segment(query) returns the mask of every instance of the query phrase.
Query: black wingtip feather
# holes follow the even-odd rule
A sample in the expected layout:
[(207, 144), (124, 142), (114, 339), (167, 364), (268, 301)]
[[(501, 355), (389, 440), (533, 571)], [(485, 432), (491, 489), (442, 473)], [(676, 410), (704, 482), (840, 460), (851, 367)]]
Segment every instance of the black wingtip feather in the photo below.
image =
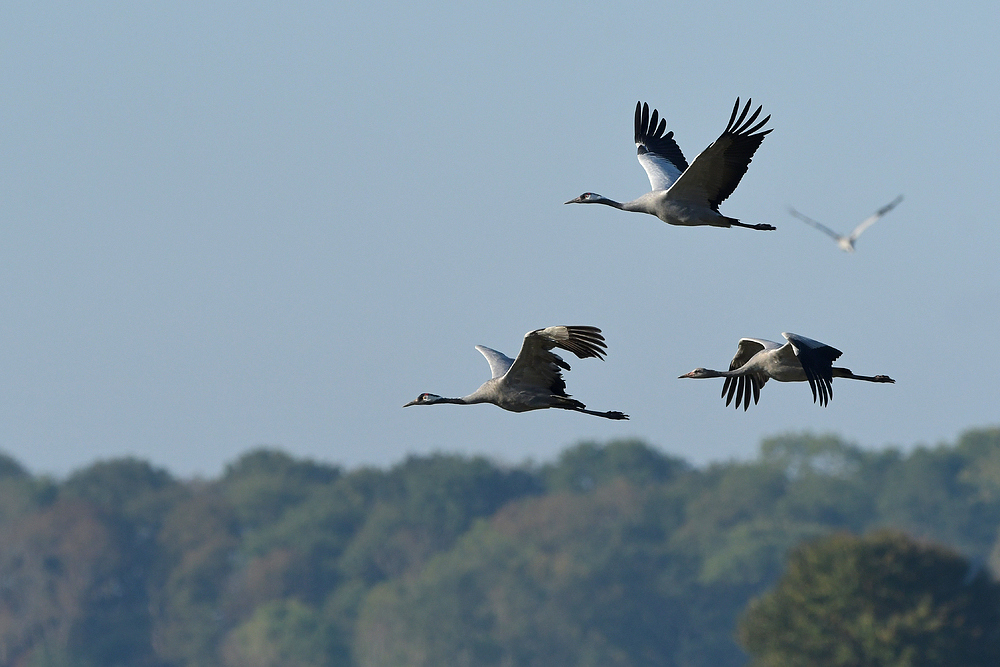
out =
[(599, 328), (588, 326), (566, 326), (569, 334), (568, 340), (556, 342), (556, 346), (571, 352), (581, 359), (595, 357), (603, 360), (606, 353), (606, 342)]
[(747, 103), (740, 115), (738, 120), (736, 121), (735, 125), (738, 126), (742, 125), (746, 117), (749, 110), (752, 100), (748, 99)]
[(734, 106), (731, 117), (726, 129), (727, 132), (731, 130), (737, 115), (740, 101), (739, 97), (737, 97)]
[(638, 155), (652, 152), (671, 163), (680, 172), (685, 171), (689, 165), (680, 148), (675, 141), (673, 131), (667, 132), (667, 120), (659, 116), (658, 110), (653, 109), (651, 113), (647, 103), (637, 102), (634, 127), (635, 131), (634, 139), (637, 146)]

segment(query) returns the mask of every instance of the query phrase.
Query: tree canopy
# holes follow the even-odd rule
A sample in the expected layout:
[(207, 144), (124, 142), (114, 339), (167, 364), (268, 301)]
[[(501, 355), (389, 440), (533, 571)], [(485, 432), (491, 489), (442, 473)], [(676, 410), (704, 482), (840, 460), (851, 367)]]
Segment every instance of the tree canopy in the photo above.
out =
[(933, 544), (919, 542), (898, 531), (880, 530), (863, 537), (839, 533), (795, 548), (789, 559), (788, 566), (774, 590), (753, 601), (740, 624), (740, 640), (760, 667), (791, 667), (821, 665), (832, 667), (942, 667), (953, 665), (981, 667), (1000, 664), (1000, 587), (984, 570), (971, 571), (969, 561), (952, 550)]
[(817, 620), (833, 613), (841, 624), (824, 624), (889, 662), (871, 664), (931, 665), (912, 656), (961, 655), (965, 665), (988, 664), (977, 652), (997, 624), (994, 571), (1000, 571), (1000, 427), (966, 432), (955, 443), (901, 450), (866, 451), (833, 435), (787, 434), (764, 440), (758, 457), (699, 468), (637, 440), (577, 444), (547, 464), (502, 465), (484, 458), (442, 454), (410, 457), (389, 468), (344, 469), (271, 449), (254, 449), (230, 464), (217, 479), (183, 480), (134, 457), (98, 462), (59, 480), (33, 475), (7, 455), (0, 459), (0, 667), (179, 667), (245, 665), (612, 665), (622, 667), (736, 667), (750, 660), (736, 635), (759, 664), (793, 664), (780, 639), (799, 631), (819, 648), (825, 638)]

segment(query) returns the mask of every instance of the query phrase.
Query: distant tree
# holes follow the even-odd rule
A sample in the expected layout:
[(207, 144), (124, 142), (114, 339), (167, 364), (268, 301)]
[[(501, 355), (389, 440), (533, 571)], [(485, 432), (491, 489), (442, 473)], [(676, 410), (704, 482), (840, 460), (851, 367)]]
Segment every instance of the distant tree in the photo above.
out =
[[(362, 667), (382, 665), (481, 667), (512, 665), (527, 667), (556, 665), (645, 667), (677, 665), (678, 654), (697, 655), (690, 641), (705, 616), (696, 598), (701, 588), (694, 581), (695, 562), (670, 552), (666, 538), (681, 521), (683, 508), (658, 492), (646, 492), (619, 478), (587, 494), (565, 493), (521, 500), (503, 508), (488, 521), (480, 522), (451, 550), (430, 560), (417, 575), (394, 579), (374, 589), (366, 601), (356, 631), (356, 659)], [(714, 665), (733, 664), (740, 654), (734, 645), (723, 646), (720, 637), (712, 637), (714, 647), (706, 652)]]
[(764, 439), (759, 460), (748, 463), (732, 463), (711, 467), (702, 488), (692, 499), (688, 522), (681, 534), (697, 546), (704, 559), (699, 579), (703, 582), (743, 584), (757, 588), (772, 583), (780, 574), (789, 550), (801, 542), (814, 539), (835, 530), (864, 528), (874, 517), (874, 485), (869, 482), (873, 457), (834, 436), (815, 436), (808, 434), (791, 434)]
[(19, 462), (7, 454), (0, 452), (0, 530), (7, 523), (52, 502), (57, 494), (57, 486), (51, 479), (33, 477)]
[(221, 652), (223, 664), (229, 667), (351, 667), (350, 656), (345, 641), (328, 624), (321, 613), (296, 600), (277, 600), (257, 608), (252, 618), (232, 631), (223, 642)]
[(961, 435), (954, 449), (968, 462), (961, 474), (962, 480), (975, 488), (978, 499), (988, 502), (1000, 502), (1000, 427), (968, 430)]
[(132, 457), (124, 457), (95, 463), (73, 473), (59, 486), (58, 497), (69, 500), (77, 499), (86, 501), (101, 509), (107, 519), (114, 523), (130, 546), (133, 570), (148, 570), (155, 536), (172, 504), (185, 495), (184, 487), (164, 469)]
[(4, 452), (0, 452), (0, 479), (13, 478), (24, 479), (30, 477), (30, 473), (15, 459)]
[(816, 436), (809, 433), (787, 434), (764, 439), (761, 445), (761, 461), (783, 468), (791, 478), (812, 474), (822, 474), (841, 477), (850, 476), (866, 463), (866, 454), (856, 446), (846, 443), (835, 435)]
[(652, 484), (665, 482), (690, 469), (689, 465), (680, 459), (664, 455), (639, 440), (615, 440), (605, 445), (589, 442), (585, 442), (563, 451), (555, 463), (545, 467), (543, 474), (551, 491), (570, 491), (585, 492), (619, 477), (637, 484)]
[(1000, 497), (990, 497), (980, 483), (986, 481), (970, 471), (985, 469), (981, 464), (964, 452), (952, 447), (941, 446), (933, 448), (918, 447), (889, 468), (875, 491), (879, 524), (897, 527), (917, 536), (948, 543), (968, 553), (985, 554), (993, 543), (1000, 520)]
[[(764, 440), (759, 457), (696, 468), (636, 440), (578, 444), (547, 465), (500, 466), (483, 457), (448, 455), (413, 456), (388, 469), (360, 468), (349, 472), (272, 449), (255, 449), (233, 461), (219, 479), (182, 481), (146, 462), (129, 457), (94, 463), (59, 481), (32, 475), (13, 459), (0, 453), (0, 667), (192, 667), (224, 665), (454, 665), (736, 667), (747, 660), (732, 636), (740, 612), (801, 560), (808, 575), (761, 598), (754, 608), (777, 613), (772, 597), (805, 608), (756, 635), (765, 649), (820, 642), (824, 628), (839, 632), (840, 644), (876, 652), (885, 665), (922, 667), (949, 650), (958, 665), (986, 664), (969, 649), (989, 643), (990, 618), (981, 566), (986, 560), (1000, 573), (1000, 427), (967, 431), (953, 445), (877, 451), (860, 448), (831, 435), (787, 434)], [(839, 530), (862, 531), (889, 525), (961, 548), (975, 566), (946, 551), (896, 536), (877, 558), (870, 544), (832, 549), (838, 556), (804, 558), (819, 538)], [(811, 615), (820, 619), (802, 642), (788, 639)], [(847, 600), (882, 599), (902, 590), (892, 604), (849, 607)], [(744, 640), (766, 621), (747, 613)], [(822, 617), (819, 599), (836, 601), (842, 611)], [(895, 654), (888, 648), (917, 643), (922, 652)], [(952, 652), (951, 637), (967, 648)]]
[(802, 533), (798, 526), (790, 523), (777, 511), (790, 483), (784, 471), (774, 466), (757, 463), (734, 463), (716, 465), (685, 482), (678, 490), (685, 509), (685, 521), (671, 538), (678, 551), (700, 560), (702, 565), (698, 580), (709, 584), (724, 583), (741, 585), (759, 582), (778, 572), (786, 551)]
[(60, 486), (60, 494), (65, 497), (81, 498), (105, 509), (122, 510), (144, 495), (156, 492), (176, 484), (169, 472), (162, 468), (156, 468), (149, 463), (132, 457), (124, 457), (95, 463), (70, 475)]
[(504, 469), (481, 457), (471, 458), (438, 454), (426, 457), (411, 457), (391, 470), (379, 484), (375, 501), (367, 515), (365, 522), (344, 553), (342, 564), (346, 575), (360, 578), (370, 585), (420, 566), (436, 553), (449, 548), (460, 535), (470, 527), (475, 519), (491, 515), (510, 500), (542, 491), (540, 481), (533, 475), (521, 469)]
[(251, 531), (277, 521), (284, 512), (309, 498), (312, 493), (335, 482), (342, 473), (338, 467), (318, 463), (308, 460), (297, 460), (286, 453), (275, 449), (259, 448), (246, 453), (235, 462), (228, 465), (219, 483), (220, 490), (234, 510), (244, 530)]
[(124, 567), (123, 546), (114, 528), (93, 505), (77, 500), (59, 501), (20, 520), (6, 529), (0, 550), (0, 664), (57, 664), (123, 666), (151, 665), (152, 653), (149, 638), (144, 590), (133, 586), (128, 568)]
[(189, 497), (175, 504), (165, 518), (162, 528), (157, 536), (157, 557), (154, 571), (150, 576), (152, 620), (152, 641), (158, 657), (168, 663), (194, 667), (217, 665), (217, 644), (233, 622), (223, 614), (222, 594), (227, 578), (232, 570), (239, 542), (239, 523), (232, 508), (214, 487), (194, 488)]
[(787, 569), (774, 590), (752, 602), (740, 622), (739, 639), (759, 667), (837, 666), (852, 667), (975, 667), (1000, 664), (1000, 587), (983, 572), (972, 572), (966, 559), (943, 547), (915, 541), (900, 532), (880, 531), (861, 538), (842, 533), (800, 546), (790, 556)]

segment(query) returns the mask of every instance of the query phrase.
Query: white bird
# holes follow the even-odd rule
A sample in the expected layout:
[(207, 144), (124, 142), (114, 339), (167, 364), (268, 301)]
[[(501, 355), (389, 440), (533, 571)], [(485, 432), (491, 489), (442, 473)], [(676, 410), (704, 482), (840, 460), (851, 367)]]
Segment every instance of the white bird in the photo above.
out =
[(825, 407), (833, 396), (832, 381), (834, 377), (840, 377), (879, 383), (895, 383), (893, 379), (885, 375), (867, 376), (857, 375), (845, 368), (835, 367), (831, 364), (842, 355), (841, 351), (823, 343), (792, 333), (781, 333), (788, 342), (783, 345), (773, 341), (749, 338), (741, 338), (735, 355), (727, 372), (698, 368), (678, 378), (726, 378), (722, 392), (728, 406), (736, 394), (736, 409), (742, 403), (746, 411), (752, 397), (755, 404), (759, 401), (760, 390), (770, 378), (780, 382), (808, 382), (812, 391), (814, 401)]
[(555, 346), (570, 351), (580, 358), (596, 357), (603, 360), (606, 344), (599, 328), (588, 326), (553, 326), (526, 333), (517, 359), (512, 359), (497, 351), (481, 345), (474, 346), (484, 355), (491, 368), (492, 377), (473, 393), (461, 398), (444, 398), (435, 394), (423, 393), (402, 407), (447, 403), (462, 404), (491, 403), (509, 411), (518, 412), (549, 408), (559, 408), (617, 420), (627, 420), (628, 416), (618, 411), (602, 412), (587, 410), (584, 404), (570, 397), (565, 391), (566, 386), (560, 369), (570, 371), (570, 366), (559, 356), (551, 351)]
[(903, 196), (899, 195), (896, 199), (877, 210), (874, 214), (863, 221), (848, 235), (841, 235), (822, 224), (800, 213), (793, 208), (789, 208), (789, 213), (819, 230), (827, 234), (836, 240), (840, 248), (846, 252), (854, 252), (855, 241), (863, 232), (896, 206), (902, 201)]
[(708, 225), (726, 228), (736, 226), (760, 230), (775, 230), (770, 224), (746, 224), (718, 212), (719, 205), (732, 194), (747, 170), (753, 156), (770, 129), (757, 133), (770, 119), (770, 115), (757, 124), (752, 125), (762, 110), (761, 106), (747, 119), (751, 103), (749, 99), (738, 119), (739, 101), (737, 97), (729, 123), (719, 138), (697, 156), (689, 167), (671, 132), (664, 134), (667, 120), (658, 118), (658, 112), (654, 109), (650, 117), (648, 104), (637, 102), (634, 124), (638, 160), (645, 170), (650, 181), (651, 191), (633, 201), (621, 203), (592, 192), (587, 192), (565, 203), (598, 203), (629, 211), (652, 214), (668, 224), (686, 226)]

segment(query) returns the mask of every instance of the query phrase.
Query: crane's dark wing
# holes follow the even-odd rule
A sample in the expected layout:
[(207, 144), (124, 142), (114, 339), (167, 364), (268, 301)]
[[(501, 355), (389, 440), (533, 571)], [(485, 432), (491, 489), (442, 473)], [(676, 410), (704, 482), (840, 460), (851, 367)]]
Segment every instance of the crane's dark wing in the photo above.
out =
[(651, 190), (666, 190), (674, 183), (684, 170), (688, 169), (688, 164), (671, 131), (664, 134), (667, 120), (658, 118), (658, 111), (654, 108), (650, 116), (648, 104), (637, 102), (634, 123), (637, 157), (646, 172), (650, 182)]
[(553, 394), (565, 396), (565, 383), (560, 370), (570, 370), (570, 366), (559, 356), (551, 351), (555, 347), (566, 349), (580, 358), (596, 357), (603, 359), (606, 344), (599, 328), (587, 326), (555, 326), (529, 332), (525, 336), (520, 351), (504, 377), (512, 386), (521, 385), (531, 385), (547, 389)]
[(841, 351), (833, 347), (797, 334), (783, 332), (782, 334), (791, 344), (794, 352), (802, 366), (814, 398), (814, 403), (818, 400), (821, 406), (826, 406), (832, 397), (832, 363), (842, 355)]
[(737, 119), (740, 101), (737, 97), (729, 124), (719, 138), (697, 156), (688, 168), (684, 171), (671, 188), (671, 198), (705, 203), (717, 211), (720, 204), (731, 195), (745, 174), (754, 154), (767, 134), (773, 130), (758, 131), (770, 120), (770, 114), (754, 126), (755, 121), (762, 110), (761, 106), (747, 119), (752, 100), (749, 100)]
[[(726, 398), (726, 406), (730, 406), (735, 394), (737, 409), (742, 401), (747, 410), (752, 391), (755, 404), (759, 399), (759, 394), (768, 377), (750, 374), (731, 377), (726, 377), (722, 391), (722, 397)], [(738, 345), (738, 350), (731, 362), (729, 371), (741, 368), (754, 356), (762, 350), (780, 347), (778, 343), (763, 339), (741, 338)]]

